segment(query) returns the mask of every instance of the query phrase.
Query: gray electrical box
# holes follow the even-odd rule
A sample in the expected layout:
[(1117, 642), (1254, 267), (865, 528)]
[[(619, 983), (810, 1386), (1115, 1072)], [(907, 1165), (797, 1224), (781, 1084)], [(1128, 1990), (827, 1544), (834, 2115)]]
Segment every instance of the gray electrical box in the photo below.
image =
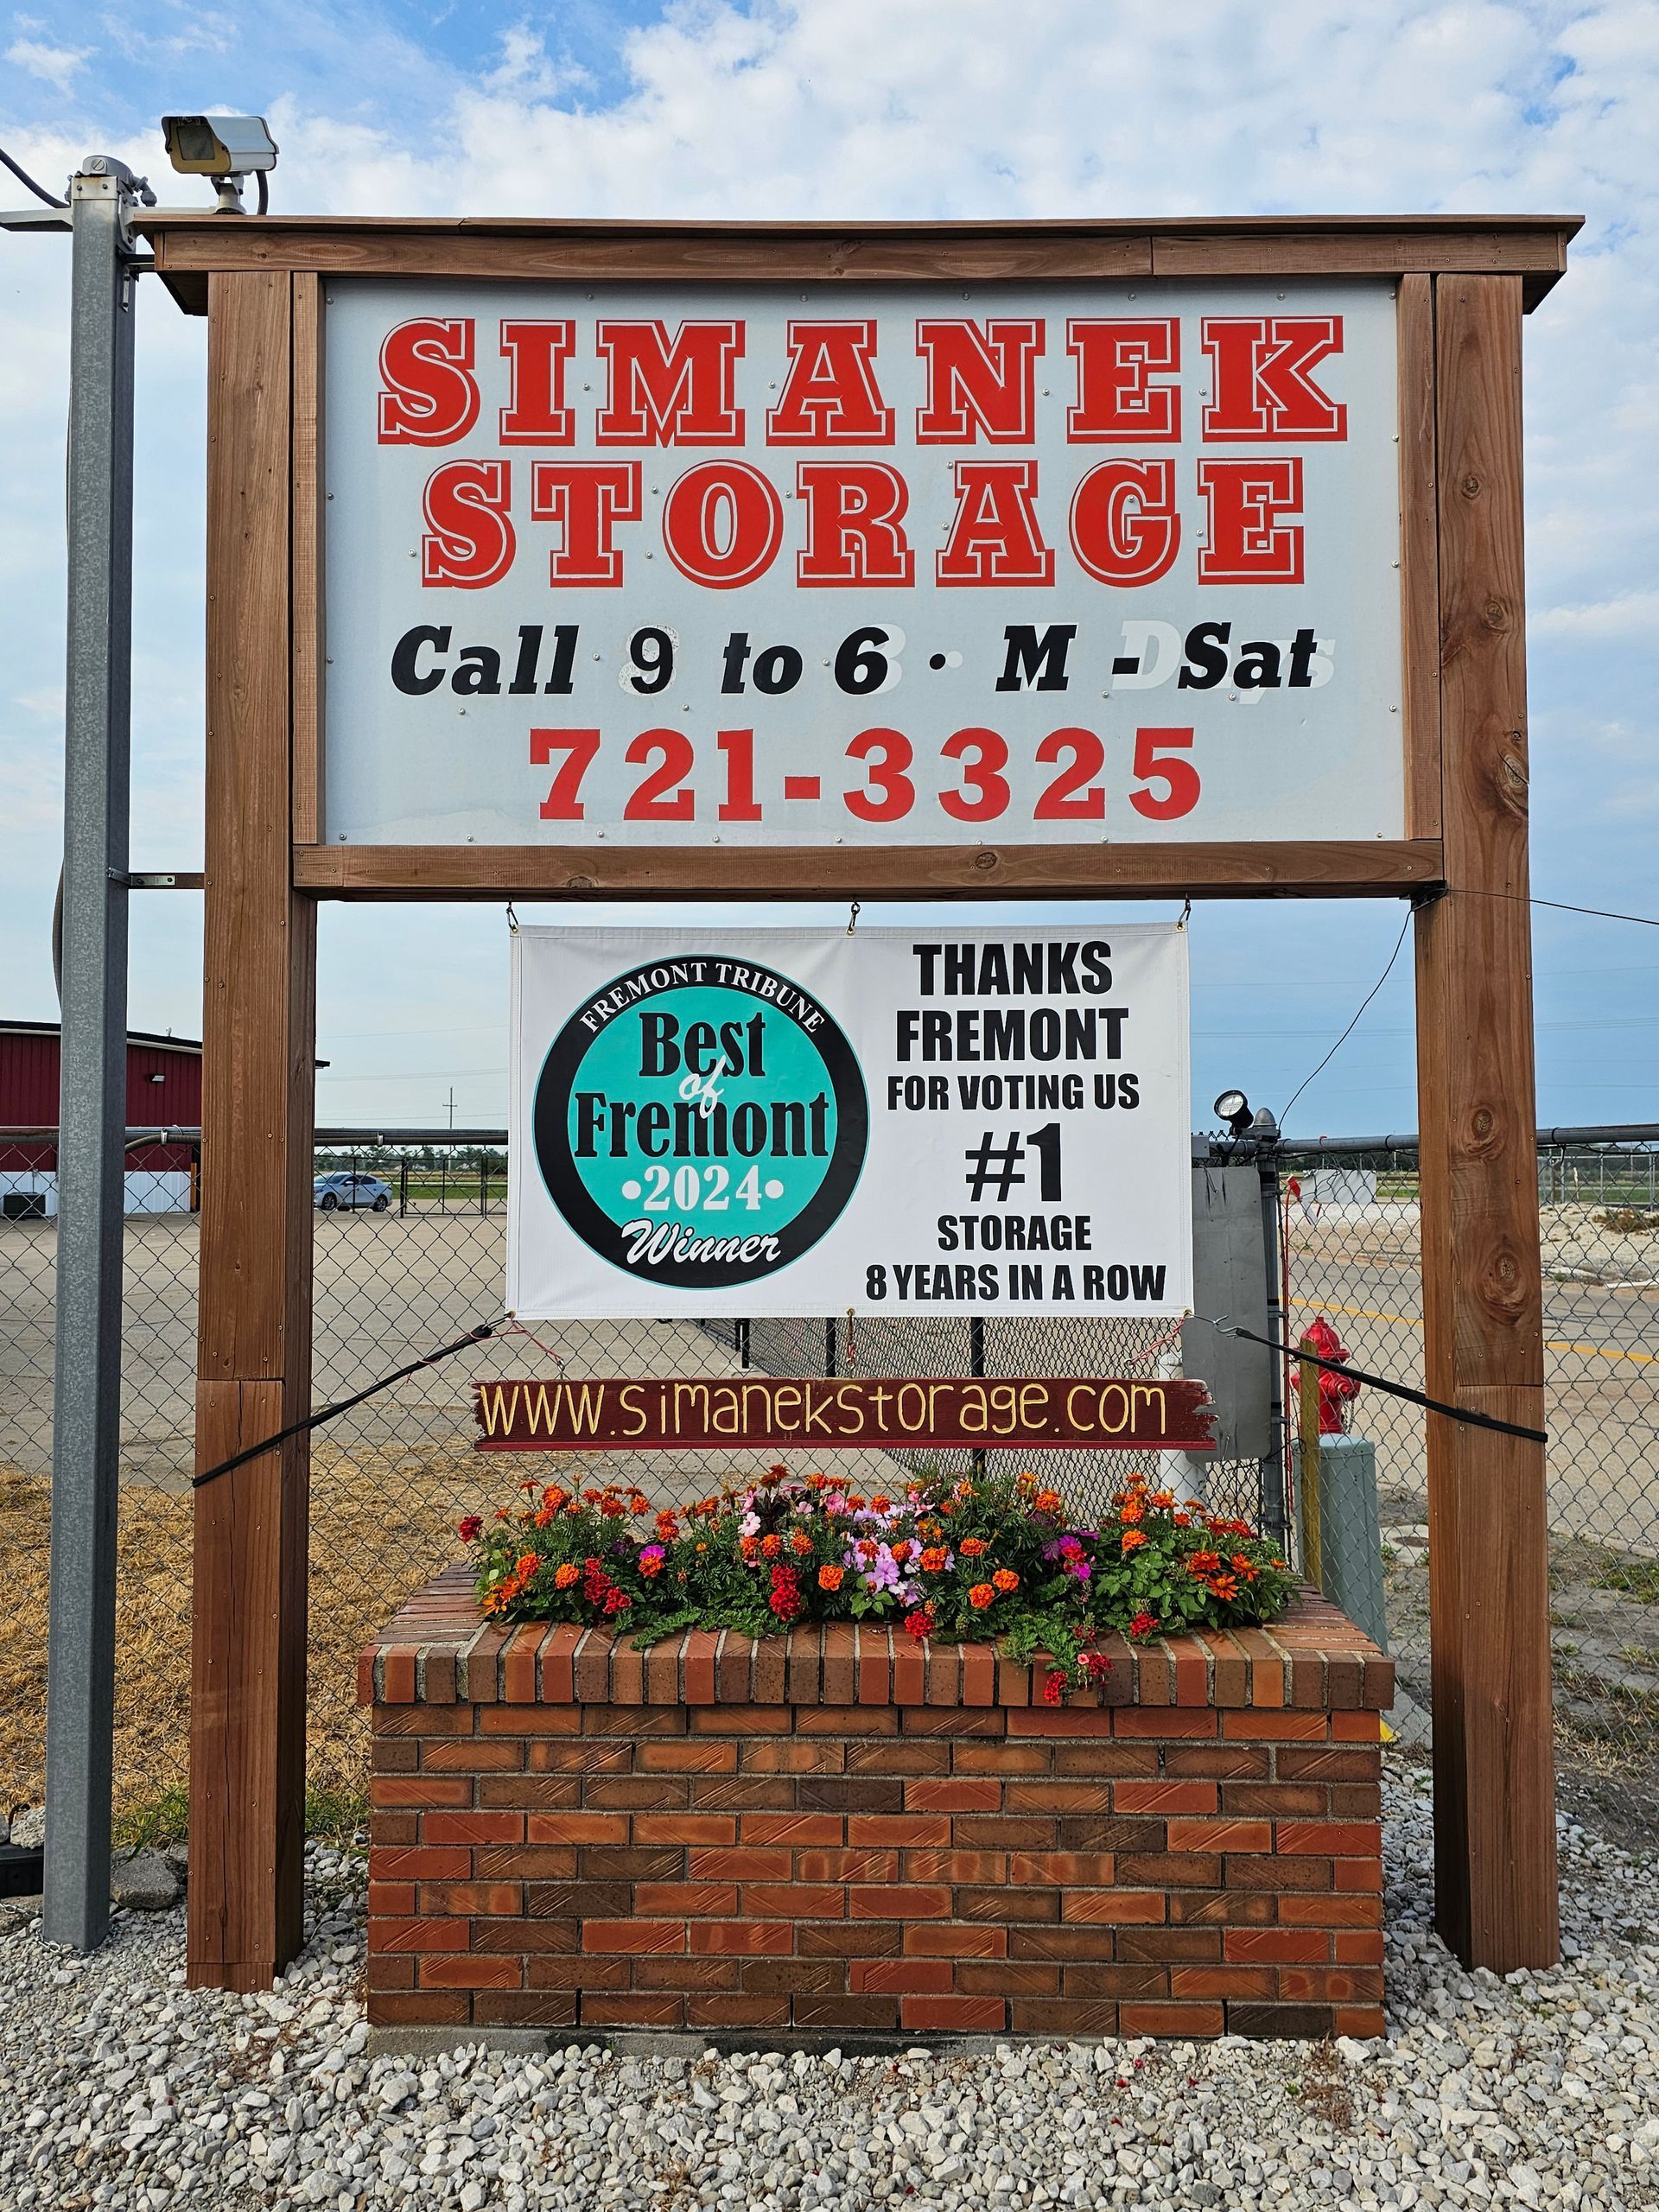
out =
[[(1196, 1166), (1193, 1170), (1194, 1311), (1268, 1336), (1266, 1234), (1260, 1176), (1254, 1165), (1234, 1166)], [(1215, 1455), (1224, 1459), (1260, 1459), (1270, 1451), (1270, 1355), (1259, 1344), (1247, 1343), (1194, 1319), (1184, 1325), (1181, 1335), (1182, 1374), (1205, 1382), (1217, 1408)]]

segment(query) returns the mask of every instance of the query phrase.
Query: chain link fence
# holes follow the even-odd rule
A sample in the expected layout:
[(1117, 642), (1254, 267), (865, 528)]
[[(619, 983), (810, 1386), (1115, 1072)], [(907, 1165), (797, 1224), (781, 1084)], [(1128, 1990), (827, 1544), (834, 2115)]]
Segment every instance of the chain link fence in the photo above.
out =
[[(415, 1375), (315, 1433), (311, 1508), (311, 1770), (319, 1786), (360, 1789), (364, 1751), (352, 1689), (355, 1647), (456, 1549), (455, 1521), (501, 1503), (502, 1466), (472, 1452), (472, 1382), (560, 1364), (566, 1374), (955, 1374), (1156, 1373), (1172, 1355), (1167, 1325), (1149, 1319), (886, 1319), (594, 1323), (506, 1334)], [(1562, 1764), (1634, 1829), (1651, 1836), (1659, 1803), (1652, 1749), (1659, 1686), (1659, 1127), (1603, 1141), (1547, 1131), (1541, 1149), (1554, 1649)], [(125, 1806), (148, 1802), (186, 1780), (199, 1174), (188, 1133), (130, 1144), (118, 1622), (117, 1795)], [(502, 1135), (321, 1133), (316, 1160), (314, 1394), (317, 1404), (343, 1396), (500, 1314), (507, 1194)], [(0, 1783), (10, 1802), (39, 1802), (41, 1786), (55, 1259), (55, 1132), (0, 1133), (0, 1567), (12, 1596), (11, 1632), (0, 1647)], [(1280, 1153), (1282, 1294), (1293, 1338), (1324, 1315), (1357, 1364), (1421, 1388), (1422, 1339), (1415, 1141), (1368, 1144), (1286, 1145)], [(1428, 1702), (1427, 1491), (1421, 1411), (1363, 1388), (1351, 1402), (1351, 1431), (1375, 1446), (1382, 1591), (1404, 1693), (1403, 1732), (1425, 1737)], [(1283, 1476), (1262, 1463), (1180, 1461), (1163, 1478), (1205, 1490), (1217, 1507), (1261, 1520)], [(737, 1471), (728, 1454), (686, 1452), (627, 1464), (664, 1501), (702, 1494)], [(1045, 1454), (1082, 1513), (1100, 1510), (1120, 1478), (1116, 1454)], [(904, 1471), (880, 1452), (840, 1451), (823, 1465), (873, 1489)], [(1362, 1517), (1329, 1524), (1333, 1540), (1376, 1548), (1377, 1522)], [(1337, 1562), (1351, 1577), (1374, 1559)]]
[[(1540, 1132), (1539, 1188), (1543, 1284), (1551, 1604), (1558, 1759), (1563, 1774), (1617, 1827), (1651, 1842), (1659, 1816), (1659, 1127), (1611, 1132)], [(1320, 1316), (1332, 1324), (1354, 1365), (1423, 1388), (1418, 1156), (1414, 1138), (1283, 1147), (1280, 1159), (1288, 1337), (1297, 1341)], [(1374, 1446), (1388, 1628), (1404, 1700), (1395, 1723), (1408, 1738), (1427, 1740), (1429, 1694), (1428, 1523), (1423, 1412), (1363, 1386), (1348, 1405), (1351, 1432)]]

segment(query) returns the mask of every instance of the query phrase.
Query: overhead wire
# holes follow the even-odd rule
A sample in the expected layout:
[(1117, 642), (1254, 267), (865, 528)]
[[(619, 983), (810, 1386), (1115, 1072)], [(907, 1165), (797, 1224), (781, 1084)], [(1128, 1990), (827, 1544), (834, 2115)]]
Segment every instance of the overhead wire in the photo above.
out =
[(3, 148), (0, 148), (0, 162), (29, 190), (48, 207), (58, 209), (67, 209), (68, 200), (58, 197), (42, 186), (23, 168)]

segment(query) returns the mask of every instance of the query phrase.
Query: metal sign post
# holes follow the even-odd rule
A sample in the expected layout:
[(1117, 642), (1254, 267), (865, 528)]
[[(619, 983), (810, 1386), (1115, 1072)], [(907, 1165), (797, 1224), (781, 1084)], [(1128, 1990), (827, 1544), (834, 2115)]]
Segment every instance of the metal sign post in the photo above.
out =
[(72, 343), (67, 498), (68, 561), (58, 1287), (53, 1455), (43, 1936), (48, 1941), (89, 1950), (104, 1940), (109, 1921), (116, 1546), (118, 1484), (125, 1086), (134, 313), (137, 276), (125, 221), (137, 198), (130, 172), (111, 157), (92, 156), (72, 181)]

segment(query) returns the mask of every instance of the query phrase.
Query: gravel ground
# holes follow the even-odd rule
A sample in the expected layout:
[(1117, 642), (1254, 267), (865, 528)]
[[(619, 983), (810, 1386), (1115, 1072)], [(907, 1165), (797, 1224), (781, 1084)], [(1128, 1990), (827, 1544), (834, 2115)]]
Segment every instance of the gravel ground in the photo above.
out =
[(88, 1962), (42, 1946), (35, 1921), (18, 1916), (0, 1937), (0, 2206), (132, 2212), (274, 2206), (500, 2208), (756, 2208), (863, 2207), (912, 2198), (944, 2207), (1328, 2207), (1338, 2212), (1396, 2206), (1651, 2207), (1659, 2204), (1659, 1887), (1655, 1870), (1571, 1823), (1561, 1827), (1567, 1964), (1550, 1974), (1464, 1974), (1425, 1924), (1432, 1843), (1427, 1776), (1398, 1758), (1388, 1780), (1390, 2041), (1319, 2046), (1126, 2043), (914, 2050), (888, 2057), (792, 2054), (648, 2059), (576, 2047), (534, 2059), (474, 2050), (434, 2059), (370, 2058), (359, 1995), (363, 1953), (359, 1865), (348, 1856), (311, 1851), (307, 1951), (276, 1992), (244, 1999), (184, 1990), (182, 1912), (120, 1914), (110, 1945)]

